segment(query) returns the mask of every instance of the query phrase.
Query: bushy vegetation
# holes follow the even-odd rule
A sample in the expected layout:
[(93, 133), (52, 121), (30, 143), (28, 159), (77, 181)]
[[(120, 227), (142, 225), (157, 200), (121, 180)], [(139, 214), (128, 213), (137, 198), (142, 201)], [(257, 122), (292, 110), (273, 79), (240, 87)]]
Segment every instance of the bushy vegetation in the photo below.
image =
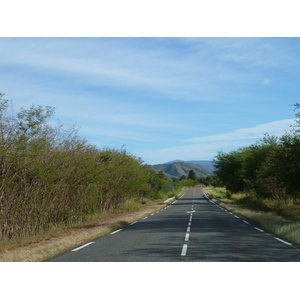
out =
[(211, 176), (203, 177), (198, 179), (198, 181), (199, 183), (204, 185), (207, 186), (222, 187), (223, 185), (223, 183), (222, 183), (217, 175), (213, 175)]
[[(299, 178), (300, 172), (300, 137), (299, 133), (300, 119), (300, 115), (296, 113), (296, 124), (292, 130), (280, 137), (270, 136), (266, 134), (264, 138), (252, 145), (228, 153), (220, 152), (214, 160), (217, 177), (230, 193), (238, 193), (243, 192), (247, 194), (247, 201), (256, 207), (264, 210), (275, 211), (279, 214), (293, 220), (300, 221), (300, 182)], [(296, 109), (300, 107), (300, 104), (295, 104)]]
[(54, 113), (54, 107), (32, 106), (28, 109), (22, 108), (19, 112), (15, 113), (9, 101), (2, 99), (4, 95), (0, 93), (0, 240), (33, 235), (47, 230), (60, 224), (71, 225), (82, 221), (90, 214), (108, 212), (118, 208), (124, 206), (126, 201), (140, 201), (144, 198), (158, 198), (160, 193), (169, 191), (169, 179), (160, 178), (156, 172), (152, 171), (138, 158), (128, 153), (124, 150), (108, 149), (100, 150), (78, 136), (76, 128), (61, 125), (49, 126), (49, 120)]

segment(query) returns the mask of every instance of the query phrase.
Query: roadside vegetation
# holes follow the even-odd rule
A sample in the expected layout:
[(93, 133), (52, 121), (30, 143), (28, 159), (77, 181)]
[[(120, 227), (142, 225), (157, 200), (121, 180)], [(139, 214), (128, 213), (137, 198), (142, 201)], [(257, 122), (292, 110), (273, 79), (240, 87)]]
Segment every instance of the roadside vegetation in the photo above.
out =
[[(228, 153), (220, 152), (213, 161), (216, 168), (215, 176), (203, 179), (204, 184), (214, 186), (214, 189), (209, 189), (209, 193), (213, 196), (222, 199), (222, 205), (229, 205), (235, 210), (259, 223), (265, 228), (289, 240), (300, 244), (300, 128), (300, 113), (296, 113), (296, 117), (295, 124), (291, 130), (280, 137), (272, 136), (265, 134), (264, 138), (249, 146)], [(300, 109), (300, 104), (295, 104), (295, 109)]]
[(196, 180), (188, 178), (176, 182), (152, 170), (139, 158), (127, 152), (123, 149), (119, 150), (109, 148), (99, 149), (85, 140), (79, 137), (77, 127), (59, 124), (55, 125), (49, 122), (55, 111), (53, 107), (32, 106), (28, 108), (21, 108), (18, 112), (14, 111), (12, 103), (4, 99), (4, 95), (0, 93), (0, 248), (0, 252), (14, 245), (28, 243), (32, 240), (42, 239), (49, 234), (63, 230), (97, 223), (99, 220), (145, 209), (148, 204), (155, 210), (155, 203), (160, 203), (164, 199), (174, 197), (185, 188), (197, 184)]
[(299, 222), (280, 215), (275, 211), (269, 210), (264, 210), (256, 206), (251, 200), (251, 195), (244, 193), (232, 193), (228, 194), (227, 188), (213, 187), (206, 187), (205, 190), (210, 199), (211, 199), (219, 205), (236, 214), (255, 223), (260, 227), (265, 230), (275, 234), (281, 237), (286, 240), (300, 245), (300, 224)]

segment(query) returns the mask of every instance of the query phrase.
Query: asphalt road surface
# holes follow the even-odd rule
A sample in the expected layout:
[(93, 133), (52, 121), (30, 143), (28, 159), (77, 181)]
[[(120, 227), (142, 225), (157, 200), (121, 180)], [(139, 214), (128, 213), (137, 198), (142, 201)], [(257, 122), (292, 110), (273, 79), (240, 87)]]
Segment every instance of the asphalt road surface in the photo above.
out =
[(182, 197), (171, 205), (160, 211), (131, 224), (124, 228), (102, 237), (98, 238), (78, 247), (47, 260), (53, 262), (181, 262), (199, 262), (203, 261), (226, 262), (273, 261), (282, 262), (287, 261), (291, 262), (300, 261), (300, 248), (260, 229), (239, 217), (234, 215), (211, 202), (205, 196), (201, 188), (191, 188)]

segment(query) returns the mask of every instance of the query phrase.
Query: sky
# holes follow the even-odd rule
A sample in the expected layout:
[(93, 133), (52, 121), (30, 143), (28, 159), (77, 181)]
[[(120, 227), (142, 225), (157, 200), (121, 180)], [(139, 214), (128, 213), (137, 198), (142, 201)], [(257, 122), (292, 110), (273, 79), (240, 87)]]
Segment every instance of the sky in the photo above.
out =
[(28, 108), (31, 104), (56, 107), (56, 112), (51, 122), (59, 121), (65, 124), (77, 124), (79, 128), (79, 135), (100, 149), (107, 148), (125, 149), (130, 153), (140, 158), (148, 164), (157, 164), (178, 159), (185, 160), (212, 160), (219, 151), (228, 152), (251, 144), (263, 137), (266, 132), (273, 135), (280, 135), (290, 130), (290, 125), (294, 123), (295, 111), (292, 105), (300, 101), (300, 38), (267, 38), (207, 37), (199, 38), (147, 37), (109, 38), (105, 37), (79, 38), (72, 37), (66, 38), (11, 38), (1, 37), (0, 42), (0, 92), (5, 94), (5, 98), (12, 101), (16, 110), (22, 107)]

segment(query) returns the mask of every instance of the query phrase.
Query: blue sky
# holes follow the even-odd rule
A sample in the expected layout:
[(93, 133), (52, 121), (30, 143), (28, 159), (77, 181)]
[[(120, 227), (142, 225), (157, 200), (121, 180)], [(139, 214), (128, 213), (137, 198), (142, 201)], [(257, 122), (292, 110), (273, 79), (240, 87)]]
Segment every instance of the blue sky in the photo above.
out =
[(124, 146), (127, 151), (141, 158), (148, 164), (162, 163), (176, 159), (187, 160), (210, 160), (220, 151), (228, 151), (249, 145), (263, 136), (265, 132), (276, 135), (282, 135), (293, 123), (295, 113), (291, 105), (300, 101), (300, 38), (209, 38), (150, 38), (9, 38), (1, 37), (0, 42), (0, 92), (5, 94), (5, 98), (13, 101), (15, 108), (28, 107), (32, 104), (57, 107), (52, 123), (58, 120), (66, 124), (76, 123), (80, 126), (79, 135), (99, 148), (110, 147), (119, 149)]

